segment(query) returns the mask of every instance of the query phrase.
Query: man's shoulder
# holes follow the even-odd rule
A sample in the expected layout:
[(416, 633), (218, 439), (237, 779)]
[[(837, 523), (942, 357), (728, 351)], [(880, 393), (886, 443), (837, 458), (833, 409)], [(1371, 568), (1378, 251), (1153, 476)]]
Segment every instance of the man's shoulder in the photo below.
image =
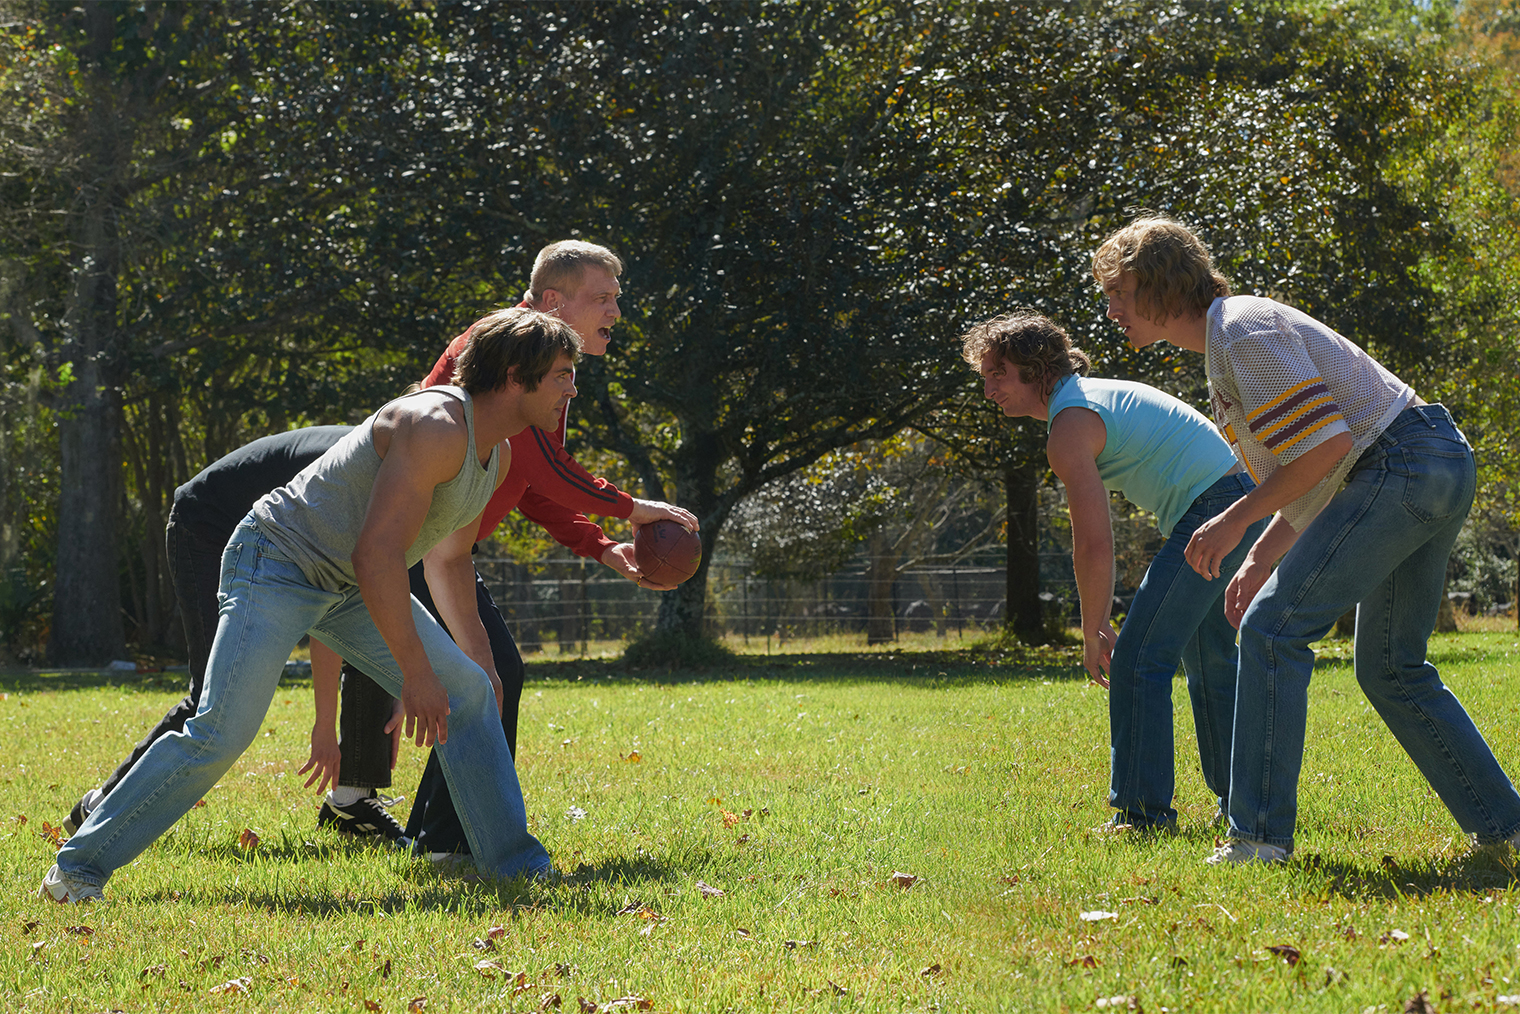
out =
[(376, 436), (390, 448), (395, 446), (398, 437), (405, 454), (418, 458), (441, 455), (455, 458), (454, 452), (465, 443), (468, 431), (463, 401), (455, 395), (456, 388), (436, 387), (423, 390), (389, 403), (377, 412), (375, 419)]

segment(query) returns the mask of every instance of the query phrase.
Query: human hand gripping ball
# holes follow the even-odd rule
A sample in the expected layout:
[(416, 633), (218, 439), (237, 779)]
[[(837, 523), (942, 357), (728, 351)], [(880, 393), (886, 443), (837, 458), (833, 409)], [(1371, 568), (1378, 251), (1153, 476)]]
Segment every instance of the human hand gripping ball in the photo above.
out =
[(635, 561), (641, 574), (641, 581), (656, 585), (673, 586), (691, 578), (701, 563), (702, 547), (700, 535), (671, 520), (659, 520), (639, 526), (634, 538)]

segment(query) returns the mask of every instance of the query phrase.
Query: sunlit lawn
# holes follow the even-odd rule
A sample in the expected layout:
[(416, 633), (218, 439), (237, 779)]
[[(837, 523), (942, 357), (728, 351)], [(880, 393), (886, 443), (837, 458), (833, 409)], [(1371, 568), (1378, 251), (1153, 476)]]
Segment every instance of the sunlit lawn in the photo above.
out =
[[(314, 827), (317, 802), (297, 780), (312, 713), (309, 685), (282, 686), (255, 746), (175, 831), (109, 882), (106, 904), (66, 909), (33, 896), (54, 849), (41, 835), (183, 691), (176, 673), (119, 686), (102, 675), (6, 676), (0, 716), (11, 746), (0, 770), (0, 868), (7, 908), (0, 929), (0, 1009), (36, 1011), (288, 1011), (891, 1010), (1400, 1011), (1423, 990), (1433, 1010), (1520, 1009), (1520, 893), (1509, 865), (1476, 856), (1361, 696), (1345, 664), (1327, 660), (1314, 681), (1297, 861), (1283, 869), (1215, 869), (1200, 862), (1213, 846), (1213, 805), (1199, 780), (1186, 707), (1178, 711), (1179, 835), (1117, 842), (1089, 833), (1107, 814), (1106, 697), (1053, 652), (990, 657), (898, 646), (898, 653), (757, 656), (697, 677), (627, 670), (605, 660), (536, 663), (523, 704), (521, 773), (533, 826), (569, 878), (555, 887), (474, 883), (436, 874), (426, 863), (350, 844)], [(1438, 638), (1434, 656), (1511, 773), (1520, 771), (1520, 637), (1508, 630)], [(393, 791), (410, 795), (424, 756), (407, 748)], [(238, 845), (245, 828), (260, 836), (252, 850)], [(1350, 645), (1337, 641), (1323, 654), (1345, 658)]]

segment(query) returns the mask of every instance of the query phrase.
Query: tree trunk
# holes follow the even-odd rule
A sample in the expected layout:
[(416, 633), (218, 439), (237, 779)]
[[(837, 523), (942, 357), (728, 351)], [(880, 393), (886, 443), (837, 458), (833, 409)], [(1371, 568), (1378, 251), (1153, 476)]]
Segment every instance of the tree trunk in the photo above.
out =
[(882, 530), (872, 533), (868, 543), (867, 598), (867, 644), (872, 645), (892, 642), (896, 636), (895, 613), (892, 594), (896, 576), (897, 557), (891, 542)]
[(672, 591), (662, 593), (655, 628), (661, 631), (680, 631), (690, 637), (704, 637), (707, 579), (711, 555), (728, 512), (720, 509), (717, 487), (719, 465), (723, 456), (720, 442), (714, 433), (698, 433), (684, 439), (675, 460), (675, 501), (698, 517), (702, 542), (702, 559), (695, 574)]
[(102, 665), (125, 654), (118, 558), (118, 514), (122, 500), (120, 355), (117, 328), (117, 280), (121, 254), (117, 218), (121, 200), (119, 187), (129, 126), (112, 99), (117, 92), (107, 63), (115, 33), (115, 7), (91, 3), (84, 8), (89, 41), (85, 49), (86, 148), (72, 230), (77, 258), (62, 359), (73, 371), (58, 406), (61, 467), (54, 609), (48, 651), (52, 665)]
[(1004, 475), (1007, 500), (1007, 563), (1006, 582), (1007, 612), (1005, 622), (1025, 644), (1044, 644), (1045, 634), (1041, 607), (1038, 541), (1038, 493), (1042, 471), (1033, 463), (1008, 466)]

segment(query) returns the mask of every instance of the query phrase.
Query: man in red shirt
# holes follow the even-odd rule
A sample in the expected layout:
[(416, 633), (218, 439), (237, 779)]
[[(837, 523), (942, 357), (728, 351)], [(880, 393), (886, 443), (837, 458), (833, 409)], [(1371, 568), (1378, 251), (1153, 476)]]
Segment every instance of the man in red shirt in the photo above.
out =
[[(636, 499), (580, 466), (564, 449), (568, 406), (555, 433), (532, 426), (511, 439), (512, 457), (509, 472), (486, 508), (476, 538), (483, 541), (515, 507), (579, 556), (595, 559), (644, 588), (658, 591), (670, 588), (643, 580), (635, 562), (632, 543), (615, 543), (586, 514), (630, 519), (636, 526), (667, 518), (695, 531), (699, 523), (692, 513), (670, 504)], [(581, 335), (583, 355), (604, 355), (619, 312), (621, 260), (605, 247), (571, 239), (546, 246), (536, 257), (528, 291), (520, 305), (558, 316)], [(469, 852), (436, 756), (430, 755), (405, 831), (419, 851), (440, 855)], [(477, 608), (487, 631), (501, 681), (502, 719), (508, 745), (517, 757), (517, 714), (525, 672), (521, 656), (485, 584), (475, 573)], [(345, 820), (352, 793), (373, 794), (373, 790), (338, 789), (328, 795), (318, 822), (361, 833), (374, 833)], [(457, 356), (465, 345), (468, 330), (449, 344), (422, 385), (449, 384)], [(344, 750), (392, 750), (389, 738), (363, 734), (344, 738)], [(412, 569), (412, 593), (436, 616), (438, 611), (419, 567)], [(358, 679), (355, 688), (368, 692), (369, 679)], [(346, 666), (346, 682), (359, 674)], [(369, 817), (375, 808), (370, 806), (358, 811)], [(344, 709), (350, 707), (351, 694), (345, 694)]]

